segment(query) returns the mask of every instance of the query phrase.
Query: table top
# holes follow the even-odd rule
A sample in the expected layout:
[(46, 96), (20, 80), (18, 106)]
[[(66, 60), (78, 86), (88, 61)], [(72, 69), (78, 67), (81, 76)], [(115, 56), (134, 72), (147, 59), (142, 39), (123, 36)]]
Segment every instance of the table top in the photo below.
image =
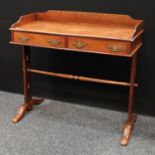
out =
[(102, 13), (77, 12), (69, 11), (63, 11), (49, 10), (49, 11), (41, 13), (34, 13), (27, 15), (21, 17), (18, 22), (17, 22), (11, 26), (10, 30), (29, 32), (45, 33), (50, 34), (58, 34), (72, 36), (81, 36), (88, 37), (103, 38), (128, 41), (133, 41), (138, 33), (143, 31), (143, 20), (138, 20), (134, 19), (127, 15), (106, 14)]

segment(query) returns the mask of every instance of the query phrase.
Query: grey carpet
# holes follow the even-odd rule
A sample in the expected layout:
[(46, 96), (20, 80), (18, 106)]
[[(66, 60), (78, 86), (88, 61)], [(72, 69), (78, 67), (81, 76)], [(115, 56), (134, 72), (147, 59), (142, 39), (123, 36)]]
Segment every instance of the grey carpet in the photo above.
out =
[(120, 146), (119, 142), (122, 132), (122, 126), (124, 121), (126, 117), (126, 113), (117, 112), (99, 108), (85, 106), (53, 100), (47, 100), (42, 104), (35, 107), (33, 111), (28, 114), (20, 123), (16, 124), (12, 124), (11, 121), (12, 116), (14, 115), (18, 107), (23, 100), (23, 96), (16, 94), (8, 93), (0, 91), (0, 155), (155, 155), (155, 118), (140, 116), (139, 114), (131, 139), (130, 144), (126, 147)]

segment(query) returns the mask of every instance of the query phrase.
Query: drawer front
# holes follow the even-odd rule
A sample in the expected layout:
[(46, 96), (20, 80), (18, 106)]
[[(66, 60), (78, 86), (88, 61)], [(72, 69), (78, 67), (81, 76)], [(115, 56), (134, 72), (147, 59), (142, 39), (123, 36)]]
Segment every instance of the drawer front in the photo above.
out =
[(113, 40), (99, 39), (80, 38), (74, 37), (70, 37), (69, 40), (69, 48), (74, 49), (80, 50), (93, 51), (106, 53), (113, 54), (128, 54), (128, 50), (129, 44), (128, 42), (118, 41)]
[(53, 35), (43, 34), (38, 34), (22, 32), (14, 32), (13, 42), (18, 43), (25, 45), (25, 44), (27, 45), (42, 46), (56, 48), (56, 47), (60, 48), (64, 48), (65, 46), (65, 38), (62, 36)]

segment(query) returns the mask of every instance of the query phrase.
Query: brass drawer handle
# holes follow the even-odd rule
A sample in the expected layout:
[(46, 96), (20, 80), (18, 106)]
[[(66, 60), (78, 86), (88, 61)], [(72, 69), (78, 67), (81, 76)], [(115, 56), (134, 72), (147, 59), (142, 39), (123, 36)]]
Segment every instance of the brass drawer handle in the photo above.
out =
[(61, 44), (61, 41), (57, 40), (48, 40), (48, 44), (53, 46), (57, 46)]
[(83, 48), (87, 45), (86, 44), (85, 42), (78, 41), (74, 41), (73, 44), (76, 48)]
[(30, 38), (26, 37), (18, 37), (18, 41), (19, 40), (23, 42), (26, 42), (30, 40)]
[(120, 46), (113, 45), (109, 45), (108, 48), (110, 51), (115, 52), (120, 52), (122, 49), (122, 47)]

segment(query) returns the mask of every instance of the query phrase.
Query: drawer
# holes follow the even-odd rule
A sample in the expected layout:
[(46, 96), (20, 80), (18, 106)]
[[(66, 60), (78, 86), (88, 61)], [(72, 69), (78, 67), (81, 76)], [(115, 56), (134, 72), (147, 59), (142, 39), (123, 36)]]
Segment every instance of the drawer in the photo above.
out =
[(107, 39), (96, 39), (84, 38), (70, 37), (69, 40), (69, 48), (71, 49), (75, 49), (83, 51), (93, 51), (106, 53), (118, 55), (123, 54), (128, 54), (129, 48), (129, 42), (123, 41), (118, 41)]
[(64, 48), (65, 46), (65, 38), (62, 36), (53, 35), (43, 34), (38, 34), (23, 32), (14, 32), (13, 38), (13, 42), (18, 43), (25, 45), (39, 46), (48, 47), (56, 48), (56, 47), (60, 48)]

